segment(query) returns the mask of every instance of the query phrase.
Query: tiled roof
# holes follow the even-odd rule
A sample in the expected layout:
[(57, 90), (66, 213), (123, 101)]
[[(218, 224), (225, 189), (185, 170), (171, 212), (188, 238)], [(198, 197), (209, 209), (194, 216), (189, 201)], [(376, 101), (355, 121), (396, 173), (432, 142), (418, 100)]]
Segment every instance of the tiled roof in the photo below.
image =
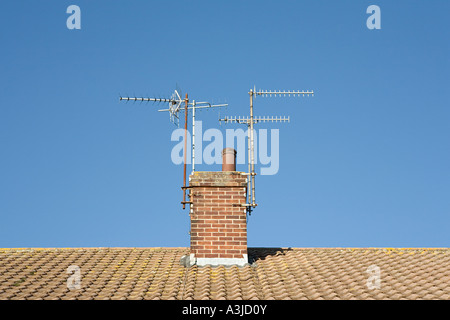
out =
[[(214, 299), (403, 299), (450, 299), (450, 248), (427, 249), (347, 248), (248, 248), (250, 264), (243, 267), (206, 266), (185, 268), (179, 261), (183, 255), (189, 254), (189, 248), (69, 248), (65, 249), (0, 249), (0, 299)], [(67, 280), (74, 274), (66, 272), (71, 264), (80, 267), (81, 283), (79, 289), (68, 289)], [(367, 271), (370, 266), (379, 266), (379, 287), (373, 287), (373, 274)]]

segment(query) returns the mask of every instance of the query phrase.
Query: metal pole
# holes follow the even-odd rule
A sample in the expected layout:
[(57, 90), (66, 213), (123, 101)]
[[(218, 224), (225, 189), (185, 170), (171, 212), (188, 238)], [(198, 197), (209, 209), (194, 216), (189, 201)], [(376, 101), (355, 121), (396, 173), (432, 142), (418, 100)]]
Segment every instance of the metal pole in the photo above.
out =
[[(251, 182), (252, 178), (251, 171), (251, 156), (250, 129), (250, 125), (251, 124), (247, 123), (248, 130), (248, 172), (247, 199), (247, 203), (250, 204), (251, 202)], [(247, 208), (249, 212), (251, 211), (251, 207), (247, 207)]]
[(255, 207), (255, 181), (254, 160), (254, 150), (253, 123), (254, 119), (253, 114), (253, 97), (254, 93), (251, 89), (250, 92), (250, 127), (251, 147), (251, 171), (252, 181), (251, 179), (252, 187), (252, 206)]
[(193, 105), (192, 110), (192, 173), (194, 173), (195, 169), (195, 110), (196, 104), (195, 100), (193, 100), (192, 105)]
[(185, 209), (186, 197), (186, 172), (187, 152), (187, 131), (188, 111), (188, 94), (186, 94), (185, 103), (185, 131), (184, 150), (184, 165), (183, 186), (183, 201), (182, 206), (183, 204), (183, 209)]

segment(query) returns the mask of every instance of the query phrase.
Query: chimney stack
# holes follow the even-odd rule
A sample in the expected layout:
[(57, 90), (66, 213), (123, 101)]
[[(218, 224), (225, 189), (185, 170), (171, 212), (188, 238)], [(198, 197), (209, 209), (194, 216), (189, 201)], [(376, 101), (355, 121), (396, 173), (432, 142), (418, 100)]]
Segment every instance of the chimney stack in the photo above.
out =
[(227, 148), (222, 151), (223, 159), (222, 172), (194, 172), (189, 178), (191, 209), (190, 216), (191, 222), (190, 239), (190, 256), (184, 260), (184, 264), (188, 266), (195, 264), (199, 266), (210, 265), (235, 265), (242, 266), (248, 263), (247, 250), (247, 227), (246, 206), (247, 176), (237, 171), (235, 162), (236, 152), (233, 148)]

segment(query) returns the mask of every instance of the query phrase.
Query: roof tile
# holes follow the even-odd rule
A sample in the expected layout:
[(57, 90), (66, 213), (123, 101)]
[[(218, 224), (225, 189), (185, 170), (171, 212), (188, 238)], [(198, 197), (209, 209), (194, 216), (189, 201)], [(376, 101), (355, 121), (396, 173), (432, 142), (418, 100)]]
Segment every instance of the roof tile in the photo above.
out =
[[(69, 248), (65, 249), (0, 249), (0, 299), (134, 299), (215, 299), (242, 299), (246, 300), (259, 299), (450, 299), (450, 250), (446, 248), (427, 249), (423, 248), (404, 249), (388, 248), (315, 248), (296, 249), (290, 248), (248, 248), (251, 265), (240, 267), (210, 266), (185, 268), (179, 264), (180, 257), (190, 253), (188, 248)], [(68, 290), (67, 281), (71, 274), (66, 272), (70, 265), (79, 265), (81, 273), (81, 289)], [(367, 284), (371, 276), (366, 269), (373, 265), (378, 266), (380, 271), (380, 288), (369, 288)]]

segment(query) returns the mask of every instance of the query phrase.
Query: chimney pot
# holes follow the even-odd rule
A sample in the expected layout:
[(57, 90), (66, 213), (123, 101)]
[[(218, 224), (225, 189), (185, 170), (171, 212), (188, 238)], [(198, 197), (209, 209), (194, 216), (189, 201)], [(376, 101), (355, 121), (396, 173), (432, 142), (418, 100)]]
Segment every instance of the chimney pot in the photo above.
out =
[(224, 148), (222, 152), (222, 171), (236, 171), (236, 150), (232, 148)]

